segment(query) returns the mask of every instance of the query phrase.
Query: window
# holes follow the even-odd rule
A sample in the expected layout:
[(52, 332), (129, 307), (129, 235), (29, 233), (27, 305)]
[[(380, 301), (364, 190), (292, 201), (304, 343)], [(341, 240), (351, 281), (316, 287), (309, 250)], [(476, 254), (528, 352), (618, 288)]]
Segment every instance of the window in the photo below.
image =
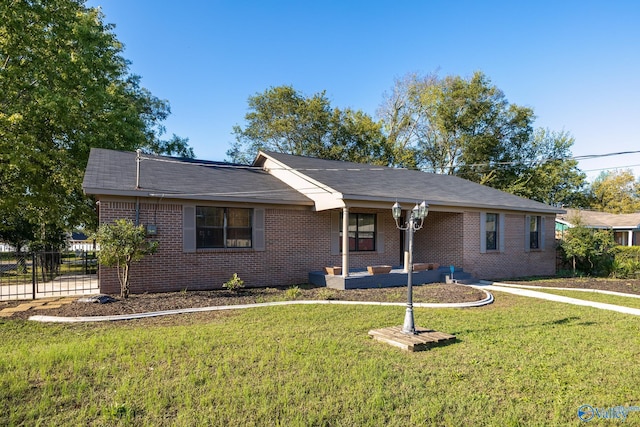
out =
[[(351, 213), (349, 217), (348, 235), (349, 239), (349, 251), (376, 251), (376, 246), (375, 238), (376, 234), (376, 214), (371, 214)], [(342, 238), (342, 219), (340, 222), (340, 238)]]
[(498, 229), (499, 225), (498, 223), (499, 215), (495, 213), (487, 213), (485, 216), (485, 234), (486, 250), (498, 250)]
[(196, 206), (196, 248), (252, 248), (252, 209), (236, 208), (206, 207)]
[(529, 219), (529, 249), (539, 249), (540, 247), (541, 216), (530, 216)]

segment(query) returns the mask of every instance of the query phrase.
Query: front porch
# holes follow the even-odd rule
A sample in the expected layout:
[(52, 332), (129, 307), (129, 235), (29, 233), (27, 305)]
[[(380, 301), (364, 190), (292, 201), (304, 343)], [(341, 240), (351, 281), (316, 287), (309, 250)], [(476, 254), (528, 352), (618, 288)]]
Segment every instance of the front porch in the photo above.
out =
[[(385, 274), (371, 274), (365, 269), (361, 269), (351, 270), (347, 276), (335, 275), (327, 274), (323, 271), (315, 271), (309, 273), (309, 283), (318, 286), (324, 286), (331, 288), (340, 290), (353, 289), (362, 289), (384, 287), (399, 287), (407, 285), (407, 273), (402, 266), (392, 268), (390, 272)], [(451, 274), (450, 267), (439, 267), (438, 269), (430, 270), (413, 271), (412, 279), (412, 283), (416, 285), (428, 283), (445, 283)], [(467, 283), (474, 282), (473, 278), (470, 273), (466, 273), (460, 268), (454, 268), (453, 279), (459, 283)]]

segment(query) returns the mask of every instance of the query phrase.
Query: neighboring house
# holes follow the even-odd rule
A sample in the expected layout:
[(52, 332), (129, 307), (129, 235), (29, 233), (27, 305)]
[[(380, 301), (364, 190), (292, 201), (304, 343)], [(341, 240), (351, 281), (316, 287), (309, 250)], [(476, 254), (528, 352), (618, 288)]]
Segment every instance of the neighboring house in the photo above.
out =
[(2, 242), (0, 242), (0, 252), (15, 252), (15, 248), (12, 246), (6, 243)]
[(85, 233), (75, 231), (69, 234), (67, 241), (67, 249), (71, 251), (83, 251), (87, 252), (96, 250), (96, 246), (95, 241), (91, 240), (89, 241)]
[(566, 209), (566, 213), (556, 216), (556, 235), (561, 240), (565, 231), (579, 223), (588, 228), (613, 230), (614, 240), (618, 245), (627, 246), (640, 246), (640, 213), (626, 214), (617, 214), (584, 210)]
[[(554, 218), (564, 211), (452, 176), (260, 151), (252, 166), (147, 155), (92, 148), (83, 184), (84, 191), (99, 200), (99, 222), (111, 222), (118, 218), (128, 218), (146, 226), (150, 237), (160, 242), (158, 252), (146, 258), (132, 270), (131, 292), (188, 290), (218, 288), (236, 272), (250, 286), (273, 286), (307, 283), (310, 272), (322, 270), (325, 266), (341, 266), (343, 275), (368, 266), (384, 264), (402, 266), (405, 259), (405, 234), (397, 229), (390, 209), (397, 200), (407, 210), (424, 199), (430, 206), (423, 228), (414, 235), (414, 261), (456, 266), (478, 278), (502, 278), (535, 275), (554, 275), (555, 268)], [(100, 269), (101, 291), (108, 294), (119, 290), (116, 274), (109, 269)], [(342, 228), (348, 228), (348, 239), (342, 239)]]

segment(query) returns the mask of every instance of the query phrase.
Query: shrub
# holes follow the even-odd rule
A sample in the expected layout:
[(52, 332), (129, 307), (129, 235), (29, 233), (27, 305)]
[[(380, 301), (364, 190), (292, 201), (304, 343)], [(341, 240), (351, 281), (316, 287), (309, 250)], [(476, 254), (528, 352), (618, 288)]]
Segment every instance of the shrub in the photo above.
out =
[(244, 280), (240, 279), (237, 273), (234, 273), (230, 280), (229, 280), (222, 285), (225, 288), (231, 291), (238, 291), (239, 289), (244, 287)]
[(285, 291), (285, 298), (288, 300), (294, 300), (298, 298), (302, 295), (302, 292), (298, 286), (294, 286), (289, 288)]
[(321, 300), (332, 300), (336, 298), (336, 293), (334, 289), (327, 288), (323, 288), (318, 291), (318, 298)]
[(100, 246), (100, 250), (98, 254), (98, 260), (103, 265), (111, 267), (116, 267), (121, 289), (120, 297), (127, 299), (129, 295), (130, 283), (129, 284), (130, 270), (132, 263), (139, 261), (146, 255), (155, 253), (158, 246), (157, 242), (147, 240), (145, 227), (142, 225), (135, 226), (131, 220), (123, 219), (117, 219), (114, 224), (102, 224), (94, 236), (92, 236)]
[(610, 275), (615, 278), (640, 278), (640, 247), (636, 246), (629, 247), (623, 246), (620, 246), (613, 248), (611, 252), (614, 258), (612, 264)]
[(561, 244), (561, 248), (564, 254), (565, 259), (571, 262), (573, 273), (575, 275), (580, 271), (591, 275), (608, 274), (611, 269), (612, 257), (611, 250), (614, 245), (613, 236), (610, 230), (595, 230), (579, 225), (568, 230), (564, 240)]

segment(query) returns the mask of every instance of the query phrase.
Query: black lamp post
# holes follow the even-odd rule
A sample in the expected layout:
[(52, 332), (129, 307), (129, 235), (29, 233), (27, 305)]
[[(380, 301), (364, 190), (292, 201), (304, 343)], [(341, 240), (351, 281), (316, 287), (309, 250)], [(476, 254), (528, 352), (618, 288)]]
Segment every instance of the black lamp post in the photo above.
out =
[(412, 288), (413, 256), (413, 236), (414, 232), (419, 230), (423, 227), (424, 220), (428, 214), (428, 206), (424, 200), (421, 203), (416, 205), (410, 213), (408, 221), (401, 225), (398, 222), (402, 215), (402, 207), (396, 202), (392, 208), (392, 214), (398, 228), (404, 231), (408, 231), (408, 260), (407, 273), (408, 299), (403, 327), (402, 332), (406, 334), (414, 335), (416, 334), (413, 311)]

